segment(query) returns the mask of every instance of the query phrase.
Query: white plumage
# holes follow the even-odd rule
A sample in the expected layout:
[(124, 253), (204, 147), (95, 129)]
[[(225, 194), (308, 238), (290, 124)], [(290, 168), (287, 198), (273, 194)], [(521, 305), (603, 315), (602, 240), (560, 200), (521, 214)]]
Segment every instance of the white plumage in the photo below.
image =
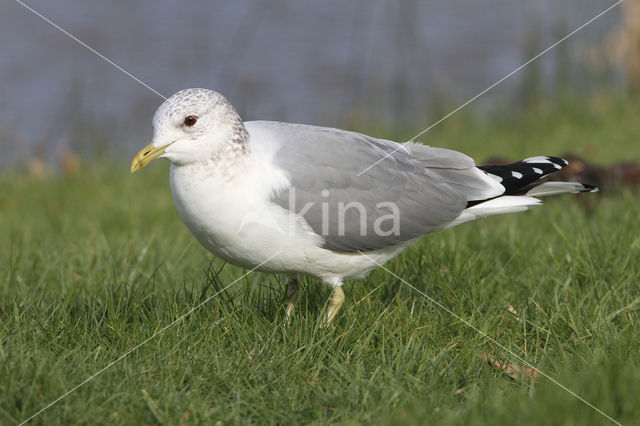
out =
[[(552, 157), (534, 157), (512, 165), (476, 167), (470, 158), (458, 152), (408, 142), (403, 144), (337, 129), (269, 122), (243, 122), (230, 104), (218, 93), (204, 89), (187, 89), (175, 94), (159, 107), (154, 117), (154, 141), (134, 158), (131, 171), (139, 170), (155, 158), (162, 157), (171, 161), (170, 181), (172, 194), (180, 217), (199, 242), (216, 256), (239, 266), (286, 274), (289, 278), (289, 316), (297, 299), (296, 273), (309, 274), (334, 287), (327, 320), (331, 320), (345, 298), (340, 287), (344, 281), (362, 278), (370, 271), (395, 256), (426, 233), (492, 215), (523, 211), (540, 204), (536, 196), (594, 190), (580, 183), (547, 183), (531, 188), (525, 188), (540, 177), (565, 166), (564, 160)], [(524, 188), (527, 193), (515, 194)]]

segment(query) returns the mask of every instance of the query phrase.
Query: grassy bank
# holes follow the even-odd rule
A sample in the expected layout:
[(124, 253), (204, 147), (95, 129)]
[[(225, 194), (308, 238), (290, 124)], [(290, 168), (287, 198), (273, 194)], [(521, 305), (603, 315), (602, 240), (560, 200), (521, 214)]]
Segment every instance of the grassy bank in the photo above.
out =
[[(85, 168), (76, 176), (33, 179), (17, 171), (0, 177), (0, 423), (10, 424), (24, 419), (150, 337), (156, 336), (34, 419), (36, 424), (100, 423), (151, 424), (339, 422), (352, 423), (514, 424), (607, 424), (609, 420), (542, 376), (532, 377), (524, 364), (383, 270), (346, 286), (347, 302), (332, 329), (318, 329), (330, 290), (306, 278), (293, 324), (283, 328), (285, 289), (283, 277), (252, 273), (157, 336), (157, 332), (243, 274), (243, 270), (213, 259), (190, 235), (176, 214), (168, 189), (167, 164), (156, 164), (131, 177), (126, 161)], [(386, 267), (623, 424), (632, 424), (640, 419), (640, 327), (640, 222), (636, 193), (625, 190), (549, 200), (544, 207), (522, 214), (492, 218), (428, 236)], [(639, 127), (632, 103), (621, 110), (613, 104), (600, 113), (596, 104), (578, 113), (575, 106), (562, 115), (539, 112), (529, 118), (490, 125), (460, 121), (446, 125), (424, 140), (430, 144), (465, 150), (480, 159), (497, 154), (511, 158), (574, 151), (600, 162), (640, 158)]]

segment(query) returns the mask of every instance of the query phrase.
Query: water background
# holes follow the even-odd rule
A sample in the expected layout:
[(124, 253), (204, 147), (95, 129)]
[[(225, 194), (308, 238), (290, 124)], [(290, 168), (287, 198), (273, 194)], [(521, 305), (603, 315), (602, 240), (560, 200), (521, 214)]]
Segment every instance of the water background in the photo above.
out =
[[(208, 87), (222, 92), (236, 107), (245, 119), (267, 119), (341, 126), (376, 134), (386, 127), (402, 127), (415, 134), (443, 115), (434, 105), (443, 98), (454, 107), (489, 86), (535, 54), (613, 3), (600, 0), (476, 0), (404, 1), (380, 0), (267, 1), (249, 0), (219, 1), (194, 0), (179, 2), (163, 0), (91, 2), (76, 0), (31, 0), (26, 3), (166, 96), (186, 87)], [(0, 7), (0, 145), (4, 149), (0, 167), (22, 161), (35, 152), (50, 157), (64, 147), (89, 152), (92, 143), (128, 156), (151, 139), (151, 115), (163, 100), (17, 3), (5, 0)], [(599, 46), (621, 18), (617, 9), (589, 26), (534, 65), (544, 80), (563, 78), (577, 89), (590, 83), (586, 54)], [(522, 102), (524, 73), (519, 73), (472, 104), (473, 110), (491, 110)]]

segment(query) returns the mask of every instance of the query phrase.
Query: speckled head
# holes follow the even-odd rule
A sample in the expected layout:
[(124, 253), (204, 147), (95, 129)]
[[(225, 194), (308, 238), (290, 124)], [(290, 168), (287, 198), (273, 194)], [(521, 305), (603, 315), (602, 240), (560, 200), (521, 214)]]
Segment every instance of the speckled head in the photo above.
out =
[(137, 154), (132, 164), (132, 172), (138, 170), (157, 157), (166, 158), (175, 165), (183, 165), (195, 162), (209, 161), (223, 154), (227, 157), (245, 151), (248, 134), (240, 117), (231, 104), (220, 94), (212, 90), (200, 88), (190, 88), (178, 92), (170, 97), (157, 109), (153, 118), (154, 139), (152, 143)]

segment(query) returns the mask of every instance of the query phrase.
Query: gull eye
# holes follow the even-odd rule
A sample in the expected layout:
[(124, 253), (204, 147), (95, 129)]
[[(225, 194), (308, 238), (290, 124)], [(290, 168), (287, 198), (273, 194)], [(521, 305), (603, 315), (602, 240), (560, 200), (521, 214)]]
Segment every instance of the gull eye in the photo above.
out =
[(191, 127), (197, 123), (198, 117), (194, 115), (190, 115), (184, 118), (184, 125), (188, 127)]

